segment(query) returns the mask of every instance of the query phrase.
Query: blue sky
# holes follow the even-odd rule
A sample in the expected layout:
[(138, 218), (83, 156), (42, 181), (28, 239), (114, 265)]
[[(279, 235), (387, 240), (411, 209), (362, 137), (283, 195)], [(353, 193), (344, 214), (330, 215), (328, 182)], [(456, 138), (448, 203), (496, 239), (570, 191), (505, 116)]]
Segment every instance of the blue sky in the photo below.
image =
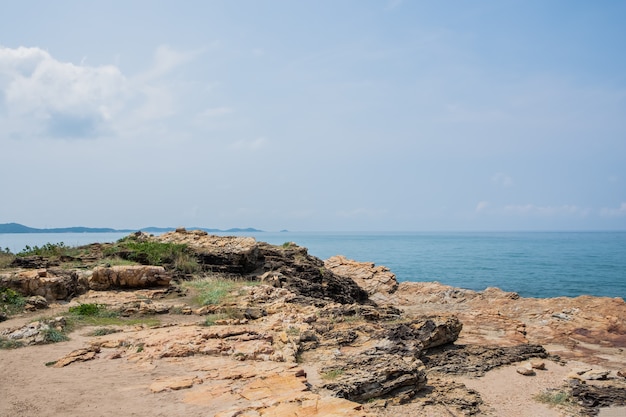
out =
[(372, 1), (100, 1), (54, 1), (3, 1), (0, 31), (0, 173), (3, 179), (0, 223), (16, 222), (35, 227), (81, 226), (131, 228), (150, 226), (254, 227), (266, 230), (335, 231), (372, 230), (626, 230), (626, 1)]

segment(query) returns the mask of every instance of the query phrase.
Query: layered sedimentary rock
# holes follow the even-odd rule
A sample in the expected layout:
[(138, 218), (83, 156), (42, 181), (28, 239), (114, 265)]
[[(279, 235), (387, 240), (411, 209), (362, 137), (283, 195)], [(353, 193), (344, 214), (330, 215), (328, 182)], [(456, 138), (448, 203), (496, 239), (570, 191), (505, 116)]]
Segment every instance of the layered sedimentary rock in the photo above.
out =
[(168, 286), (171, 280), (171, 274), (167, 273), (163, 267), (157, 266), (135, 265), (131, 266), (95, 267), (92, 273), (88, 280), (89, 288), (95, 290), (104, 290), (112, 288), (144, 288), (162, 286)]
[(10, 288), (25, 296), (43, 296), (47, 301), (64, 300), (68, 300), (85, 292), (88, 288), (88, 281), (86, 276), (80, 271), (65, 270), (58, 268), (26, 270), (0, 275), (0, 288)]
[(388, 296), (396, 291), (398, 287), (398, 283), (395, 275), (386, 266), (377, 266), (373, 263), (369, 262), (359, 262), (350, 260), (343, 256), (339, 255), (330, 258), (324, 261), (324, 266), (336, 275), (349, 278), (366, 291), (370, 299), (376, 302), (389, 302)]
[(200, 230), (188, 231), (183, 228), (174, 231), (150, 238), (156, 241), (166, 243), (184, 244), (191, 248), (205, 270), (238, 274), (246, 274), (255, 271), (260, 265), (258, 242), (253, 237), (216, 236)]

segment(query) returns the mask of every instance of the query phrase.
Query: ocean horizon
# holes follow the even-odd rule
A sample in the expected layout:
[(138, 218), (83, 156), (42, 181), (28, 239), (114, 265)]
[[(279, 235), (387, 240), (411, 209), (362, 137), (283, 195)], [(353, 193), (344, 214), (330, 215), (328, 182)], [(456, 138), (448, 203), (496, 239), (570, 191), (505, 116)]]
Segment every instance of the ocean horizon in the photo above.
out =
[[(278, 245), (288, 242), (293, 242), (308, 249), (309, 254), (324, 259), (338, 254), (362, 262), (370, 262), (388, 267), (400, 281), (426, 282), (435, 281), (456, 287), (480, 291), (492, 286), (514, 292), (524, 297), (549, 298), (563, 296), (573, 297), (584, 295), (626, 298), (626, 231), (542, 232), (528, 232), (268, 232), (214, 233), (218, 235), (251, 236), (258, 240)], [(31, 247), (60, 242), (70, 246), (78, 246), (96, 242), (113, 242), (129, 234), (125, 232), (116, 233), (56, 233), (0, 234), (0, 248), (8, 248), (16, 254), (27, 245)]]

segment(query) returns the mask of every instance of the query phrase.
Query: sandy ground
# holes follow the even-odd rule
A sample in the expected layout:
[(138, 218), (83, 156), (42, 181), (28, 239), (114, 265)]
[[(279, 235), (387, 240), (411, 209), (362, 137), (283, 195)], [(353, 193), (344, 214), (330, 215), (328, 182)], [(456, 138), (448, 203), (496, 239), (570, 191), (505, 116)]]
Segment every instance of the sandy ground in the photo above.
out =
[[(85, 346), (91, 337), (84, 336), (91, 329), (83, 328), (71, 335), (72, 340), (55, 344), (0, 351), (0, 399), (0, 416), (30, 417), (35, 416), (147, 416), (182, 416), (197, 417), (211, 415), (211, 406), (190, 404), (184, 401), (186, 390), (152, 393), (149, 388), (152, 383), (160, 378), (176, 376), (187, 376), (216, 360), (205, 357), (178, 358), (170, 360), (160, 360), (156, 363), (130, 361), (126, 359), (107, 359), (103, 356), (93, 361), (78, 363), (62, 368), (48, 367), (44, 365), (63, 356), (68, 352)], [(455, 377), (454, 380), (480, 392), (484, 402), (481, 415), (492, 417), (563, 417), (569, 415), (562, 410), (552, 409), (534, 400), (535, 395), (546, 389), (559, 387), (567, 373), (574, 367), (583, 367), (584, 363), (570, 362), (565, 366), (546, 360), (546, 370), (538, 370), (536, 376), (526, 377), (516, 373), (517, 366), (507, 366), (496, 369), (479, 378)], [(456, 416), (455, 410), (434, 407), (421, 410), (420, 415), (439, 416)], [(623, 409), (603, 411), (601, 417), (626, 416)], [(412, 407), (394, 409), (394, 414), (384, 413), (385, 416), (406, 414)]]

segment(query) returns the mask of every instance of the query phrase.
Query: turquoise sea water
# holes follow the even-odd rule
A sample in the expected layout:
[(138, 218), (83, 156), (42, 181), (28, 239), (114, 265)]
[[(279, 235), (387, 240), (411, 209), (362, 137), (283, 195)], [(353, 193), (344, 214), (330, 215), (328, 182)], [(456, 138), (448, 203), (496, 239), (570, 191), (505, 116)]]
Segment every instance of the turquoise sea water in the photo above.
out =
[[(252, 235), (258, 240), (276, 244), (291, 241), (308, 248), (310, 254), (324, 259), (339, 254), (360, 261), (369, 261), (389, 267), (396, 275), (399, 281), (436, 281), (453, 286), (477, 290), (494, 287), (516, 292), (525, 297), (544, 297), (590, 295), (626, 298), (626, 232), (540, 232), (386, 233), (292, 232), (280, 233), (260, 232)], [(60, 242), (70, 245), (77, 245), (95, 242), (111, 242), (127, 235), (123, 233), (81, 234), (64, 233), (60, 234), (0, 234), (0, 248), (8, 247), (16, 253), (26, 245), (32, 246)]]

